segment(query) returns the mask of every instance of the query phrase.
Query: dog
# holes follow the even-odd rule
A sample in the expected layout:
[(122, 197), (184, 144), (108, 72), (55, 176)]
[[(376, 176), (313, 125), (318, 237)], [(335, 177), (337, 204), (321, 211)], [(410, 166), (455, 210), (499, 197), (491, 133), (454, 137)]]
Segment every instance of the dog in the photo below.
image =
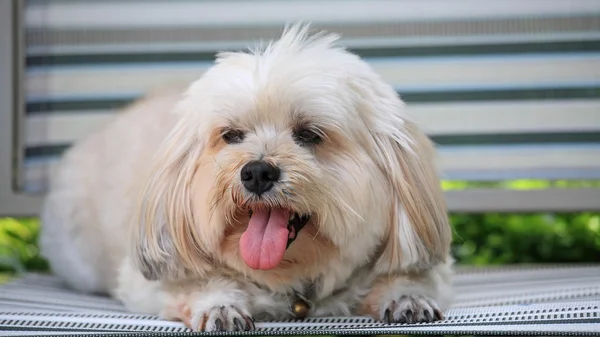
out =
[(80, 292), (106, 294), (120, 300), (129, 311), (183, 322), (193, 331), (246, 331), (256, 329), (255, 322), (322, 316), (369, 316), (386, 323), (411, 323), (440, 321), (452, 302), (453, 259), (450, 253), (451, 229), (435, 163), (435, 146), (406, 112), (407, 108), (395, 90), (363, 60), (340, 45), (338, 34), (311, 31), (308, 24), (298, 23), (285, 26), (282, 35), (261, 48), (217, 53), (215, 63), (193, 83), (148, 94), (116, 115), (114, 120), (73, 145), (64, 154), (53, 174), (43, 207), (40, 246), (54, 273)]

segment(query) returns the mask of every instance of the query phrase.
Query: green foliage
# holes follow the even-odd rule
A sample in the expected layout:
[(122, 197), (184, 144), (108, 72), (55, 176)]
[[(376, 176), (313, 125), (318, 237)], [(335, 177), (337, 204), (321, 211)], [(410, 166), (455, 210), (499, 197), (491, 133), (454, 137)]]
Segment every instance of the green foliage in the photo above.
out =
[(551, 263), (598, 262), (598, 257), (600, 253), (600, 213), (535, 214), (504, 214), (488, 213), (486, 214), (454, 214), (450, 216), (454, 231), (453, 253), (458, 263), (473, 265), (505, 264), (514, 263)]
[(442, 186), (444, 190), (460, 190), (478, 188), (493, 188), (519, 190), (546, 189), (551, 188), (563, 189), (570, 188), (600, 188), (600, 181), (596, 180), (545, 180), (523, 179), (516, 179), (514, 180), (492, 181), (461, 181), (457, 180), (447, 181), (442, 181)]
[(44, 271), (48, 269), (48, 264), (40, 255), (37, 243), (39, 231), (39, 221), (34, 218), (24, 218), (20, 219), (10, 218), (0, 218), (0, 272)]
[[(597, 262), (600, 251), (600, 213), (564, 213), (508, 214), (486, 213), (484, 214), (451, 214), (450, 217), (454, 231), (453, 253), (458, 263), (476, 265), (519, 263)], [(462, 190), (470, 188), (492, 188), (516, 190), (586, 188), (600, 188), (600, 180), (532, 180), (522, 179), (518, 180), (471, 182), (473, 181), (442, 181), (442, 187), (446, 190)]]

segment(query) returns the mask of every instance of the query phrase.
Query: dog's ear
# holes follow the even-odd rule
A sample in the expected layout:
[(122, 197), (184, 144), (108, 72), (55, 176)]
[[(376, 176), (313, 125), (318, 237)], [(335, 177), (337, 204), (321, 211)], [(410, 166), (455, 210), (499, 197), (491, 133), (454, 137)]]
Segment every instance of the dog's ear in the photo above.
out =
[(141, 188), (142, 193), (138, 197), (139, 202), (134, 221), (132, 236), (131, 254), (135, 265), (148, 280), (181, 278), (189, 272), (200, 272), (200, 268), (205, 265), (206, 257), (199, 244), (193, 213), (191, 184), (196, 168), (197, 159), (201, 156), (204, 146), (203, 141), (198, 134), (198, 129), (189, 120), (181, 119), (158, 149), (150, 166), (149, 176), (143, 181)]
[(375, 140), (381, 167), (385, 171), (391, 191), (389, 232), (376, 265), (378, 272), (387, 273), (403, 270), (423, 269), (444, 261), (448, 258), (451, 240), (451, 233), (445, 200), (435, 165), (435, 150), (430, 140), (411, 120), (397, 119), (397, 125), (387, 125), (386, 132), (377, 135)]

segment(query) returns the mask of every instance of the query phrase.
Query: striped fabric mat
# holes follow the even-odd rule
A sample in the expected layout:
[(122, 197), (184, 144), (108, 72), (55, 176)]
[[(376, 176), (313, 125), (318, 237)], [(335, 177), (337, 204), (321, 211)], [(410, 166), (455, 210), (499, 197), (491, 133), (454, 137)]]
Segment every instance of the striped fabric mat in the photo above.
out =
[[(445, 321), (426, 324), (383, 324), (364, 317), (313, 318), (302, 321), (268, 322), (258, 323), (256, 332), (238, 334), (269, 335), (364, 335), (387, 334), (534, 335), (600, 335), (600, 265), (561, 266), (498, 268), (463, 268), (458, 270), (455, 279), (457, 299), (454, 307), (447, 311)], [(48, 275), (28, 274), (0, 287), (0, 336), (35, 335), (117, 335), (157, 334), (162, 336), (187, 335), (191, 332), (180, 322), (163, 321), (153, 316), (128, 314), (119, 303), (108, 298), (78, 294), (66, 289), (58, 279)]]

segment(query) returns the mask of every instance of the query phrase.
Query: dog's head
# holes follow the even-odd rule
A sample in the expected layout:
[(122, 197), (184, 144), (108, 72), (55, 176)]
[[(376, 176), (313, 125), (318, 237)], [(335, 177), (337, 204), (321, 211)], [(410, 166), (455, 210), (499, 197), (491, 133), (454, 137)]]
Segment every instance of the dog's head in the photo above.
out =
[(427, 138), (404, 114), (404, 106), (394, 89), (386, 83), (360, 58), (334, 45), (337, 36), (321, 34), (309, 36), (307, 26), (297, 25), (287, 28), (281, 38), (260, 51), (220, 53), (214, 66), (189, 87), (176, 108), (180, 120), (158, 151), (150, 177), (142, 194), (135, 238), (135, 261), (148, 279), (176, 277), (183, 272), (201, 273), (219, 264), (225, 264), (245, 273), (316, 274), (333, 261), (357, 265), (373, 259), (379, 272), (425, 267), (447, 258), (450, 236), (445, 206), (433, 162), (432, 147)]

